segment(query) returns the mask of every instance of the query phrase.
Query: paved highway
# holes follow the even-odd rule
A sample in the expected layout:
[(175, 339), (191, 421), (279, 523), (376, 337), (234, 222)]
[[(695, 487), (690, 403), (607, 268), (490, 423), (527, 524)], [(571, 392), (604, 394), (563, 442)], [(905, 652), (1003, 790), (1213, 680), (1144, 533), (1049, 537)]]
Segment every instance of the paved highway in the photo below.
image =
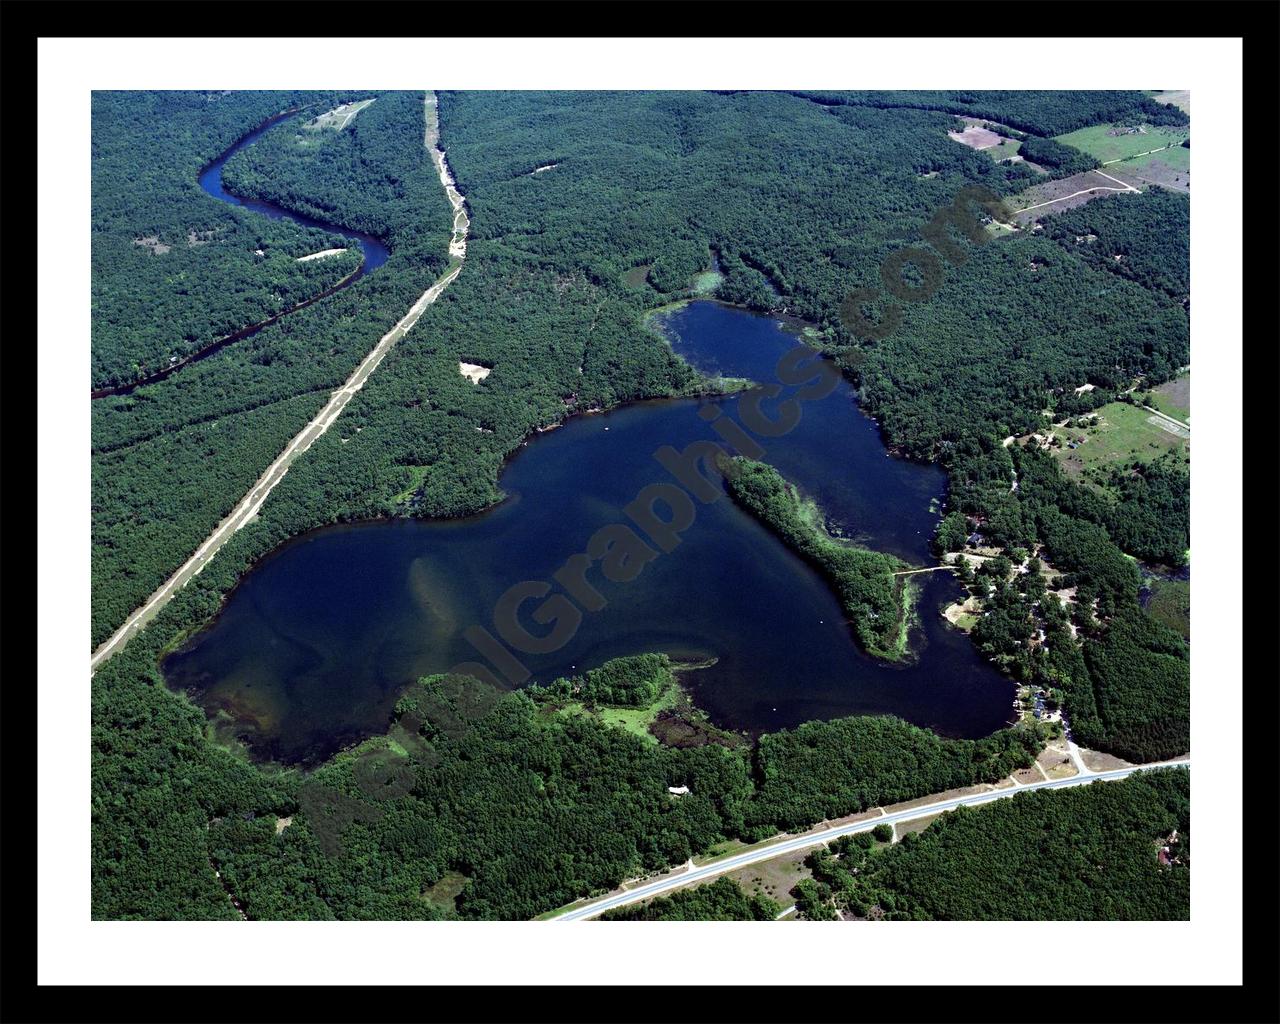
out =
[(637, 902), (695, 882), (701, 882), (748, 865), (800, 850), (824, 844), (842, 836), (870, 830), (881, 823), (893, 825), (962, 806), (979, 805), (1034, 790), (1065, 788), (1095, 782), (1121, 779), (1137, 772), (1167, 767), (1190, 767), (1190, 758), (1099, 772), (1087, 772), (1066, 778), (1034, 783), (944, 800), (854, 823), (837, 826), (748, 850), (701, 867), (686, 869), (627, 891), (579, 904), (550, 920), (569, 921), (589, 919), (607, 910)]

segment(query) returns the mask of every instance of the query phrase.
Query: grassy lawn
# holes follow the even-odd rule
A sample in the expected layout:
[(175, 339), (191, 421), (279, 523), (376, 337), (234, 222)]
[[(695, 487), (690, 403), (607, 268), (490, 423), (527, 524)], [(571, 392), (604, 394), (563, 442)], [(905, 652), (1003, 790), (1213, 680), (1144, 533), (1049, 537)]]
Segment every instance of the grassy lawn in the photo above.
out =
[[(1170, 432), (1154, 414), (1135, 406), (1118, 402), (1106, 405), (1095, 411), (1100, 421), (1096, 427), (1078, 428), (1073, 424), (1063, 428), (1055, 428), (1055, 433), (1061, 440), (1063, 446), (1051, 450), (1069, 476), (1079, 479), (1095, 467), (1107, 472), (1113, 466), (1124, 465), (1134, 460), (1151, 461), (1171, 449), (1180, 451), (1184, 462), (1190, 464), (1190, 439)], [(1073, 441), (1083, 442), (1073, 450), (1066, 446)]]
[(1013, 139), (1006, 138), (996, 145), (986, 150), (995, 162), (999, 162), (1017, 154), (1021, 147), (1021, 141)]
[(579, 701), (568, 702), (558, 707), (559, 713), (593, 716), (605, 724), (624, 729), (655, 745), (660, 741), (650, 731), (650, 727), (662, 711), (673, 708), (679, 703), (682, 693), (678, 680), (673, 678), (654, 702), (646, 707), (600, 705), (588, 706)]
[(649, 727), (661, 711), (675, 706), (680, 695), (679, 683), (673, 681), (654, 703), (645, 708), (623, 707), (600, 707), (595, 713), (602, 722), (622, 728), (656, 745), (659, 741), (649, 732)]
[(1095, 157), (1103, 163), (1134, 157), (1139, 154), (1169, 146), (1179, 148), (1190, 132), (1189, 126), (1168, 126), (1148, 127), (1146, 132), (1113, 136), (1108, 133), (1113, 130), (1114, 125), (1104, 124), (1087, 127), (1058, 137), (1056, 141), (1072, 146)]

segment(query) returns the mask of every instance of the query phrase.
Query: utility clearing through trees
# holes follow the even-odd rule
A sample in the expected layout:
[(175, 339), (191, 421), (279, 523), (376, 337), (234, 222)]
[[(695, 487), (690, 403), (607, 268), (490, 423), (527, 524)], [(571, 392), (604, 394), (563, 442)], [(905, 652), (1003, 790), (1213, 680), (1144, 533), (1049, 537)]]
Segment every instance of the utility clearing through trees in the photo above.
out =
[(201, 571), (234, 533), (250, 522), (273, 489), (285, 475), (295, 459), (307, 450), (338, 418), (354, 394), (361, 388), (389, 351), (416, 323), (424, 311), (460, 273), (465, 255), (465, 242), (470, 223), (464, 209), (465, 201), (454, 182), (444, 153), (438, 146), (437, 97), (428, 91), (424, 103), (426, 126), (424, 142), (430, 150), (442, 185), (455, 211), (453, 238), (449, 246), (450, 255), (457, 258), (450, 269), (431, 286), (376, 345), (315, 417), (290, 442), (259, 478), (250, 490), (181, 567), (91, 656), (92, 672), (127, 643), (128, 639), (145, 626), (186, 583)]

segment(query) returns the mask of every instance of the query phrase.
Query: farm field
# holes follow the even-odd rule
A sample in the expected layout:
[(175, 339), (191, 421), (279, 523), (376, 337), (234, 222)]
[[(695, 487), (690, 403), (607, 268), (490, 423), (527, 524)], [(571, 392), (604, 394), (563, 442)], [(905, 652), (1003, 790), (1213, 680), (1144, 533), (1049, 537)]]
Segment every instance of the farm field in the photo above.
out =
[(1152, 91), (1151, 96), (1158, 102), (1176, 106), (1190, 115), (1190, 90), (1165, 90), (1163, 91)]
[[(1149, 463), (1169, 450), (1180, 451), (1185, 464), (1190, 463), (1190, 434), (1143, 409), (1126, 403), (1116, 402), (1097, 409), (1098, 425), (1082, 429), (1073, 425), (1055, 429), (1054, 433), (1061, 441), (1061, 447), (1051, 449), (1068, 475), (1078, 479), (1094, 468), (1105, 470), (1128, 463), (1136, 459)], [(1075, 441), (1080, 445), (1072, 450), (1067, 446)]]
[(1081, 173), (1032, 186), (1016, 196), (1009, 197), (1008, 204), (1014, 212), (1013, 221), (1023, 228), (1046, 215), (1059, 213), (1082, 205), (1102, 196), (1124, 193), (1126, 189), (1139, 190), (1137, 185), (1095, 170)]
[(1190, 371), (1152, 390), (1152, 399), (1149, 404), (1170, 416), (1189, 422), (1190, 418), (1190, 392), (1191, 388)]
[(1115, 166), (1121, 169), (1144, 173), (1156, 170), (1159, 165), (1180, 173), (1189, 173), (1191, 162), (1191, 150), (1179, 145), (1173, 148), (1125, 160)]
[(1056, 137), (1056, 141), (1074, 147), (1095, 157), (1105, 165), (1113, 161), (1120, 161), (1169, 147), (1180, 147), (1191, 131), (1189, 126), (1147, 126), (1144, 131), (1112, 136), (1111, 132), (1118, 130), (1114, 125), (1104, 124), (1087, 127)]
[(1143, 157), (1114, 164), (1107, 168), (1107, 173), (1139, 189), (1145, 189), (1152, 185), (1157, 185), (1186, 194), (1190, 193), (1190, 150), (1180, 147)]

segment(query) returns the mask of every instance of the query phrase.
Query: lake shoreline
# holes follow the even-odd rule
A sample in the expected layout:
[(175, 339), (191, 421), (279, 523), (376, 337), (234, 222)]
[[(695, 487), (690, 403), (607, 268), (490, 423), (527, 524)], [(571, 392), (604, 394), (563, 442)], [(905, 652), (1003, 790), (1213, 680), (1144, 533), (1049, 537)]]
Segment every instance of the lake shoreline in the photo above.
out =
[[(324, 522), (286, 538), (244, 568), (209, 618), (161, 652), (159, 668), (171, 689), (187, 691), (195, 704), (283, 708), (308, 727), (356, 735), (377, 725), (346, 727), (346, 706), (371, 685), (361, 716), (367, 717), (403, 683), (477, 657), (459, 638), (462, 625), (488, 623), (505, 586), (521, 578), (552, 581), (553, 560), (581, 550), (602, 518), (615, 524), (638, 490), (672, 476), (651, 457), (656, 449), (716, 438), (700, 408), (724, 403), (715, 420), (737, 409), (732, 394), (663, 395), (564, 417), (553, 430), (535, 428), (503, 457), (498, 500), (462, 516), (381, 515)], [(588, 611), (581, 634), (551, 657), (528, 660), (532, 683), (632, 652), (695, 650), (716, 653), (718, 663), (689, 677), (690, 687), (717, 727), (756, 735), (818, 719), (890, 713), (946, 736), (982, 736), (1007, 724), (1009, 700), (996, 696), (1009, 685), (941, 616), (908, 615), (904, 656), (884, 660), (881, 650), (860, 648), (827, 578), (730, 500), (701, 507), (712, 525), (688, 531), (686, 553), (657, 561), (643, 583), (608, 590), (610, 605), (601, 615)], [(940, 467), (920, 467), (887, 457), (876, 426), (859, 410), (852, 389), (842, 376), (838, 395), (807, 404), (798, 433), (766, 440), (770, 461), (814, 496), (831, 516), (828, 532), (865, 542), (910, 566), (925, 560), (947, 479)], [(720, 370), (764, 380), (795, 339), (771, 318), (709, 301), (682, 315), (677, 350), (704, 378)], [(902, 640), (902, 604), (946, 601), (955, 585), (934, 575), (922, 578), (918, 597), (894, 580), (895, 640)], [(250, 740), (252, 759), (287, 764), (295, 760), (286, 742)], [(700, 344), (719, 344), (735, 364), (707, 368)], [(316, 702), (342, 678), (331, 712)], [(786, 611), (765, 611), (775, 590)], [(744, 573), (760, 582), (737, 587), (732, 580)]]

